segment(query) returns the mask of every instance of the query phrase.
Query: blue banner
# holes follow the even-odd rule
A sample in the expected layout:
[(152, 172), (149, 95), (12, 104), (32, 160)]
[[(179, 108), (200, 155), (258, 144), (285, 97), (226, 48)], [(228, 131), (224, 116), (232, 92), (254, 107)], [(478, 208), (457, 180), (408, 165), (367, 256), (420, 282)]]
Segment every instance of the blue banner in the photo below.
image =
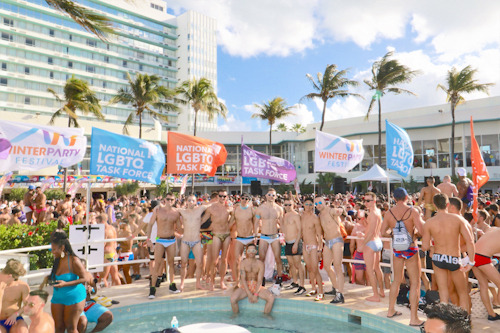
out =
[(131, 179), (154, 184), (160, 184), (160, 180), (165, 164), (165, 155), (160, 145), (151, 143), (147, 141), (113, 133), (92, 127), (91, 146), (90, 171), (91, 175), (104, 175), (127, 179)]
[(396, 170), (400, 176), (407, 177), (409, 174), (413, 164), (414, 154), (410, 138), (405, 130), (394, 124), (386, 120), (386, 152), (388, 169)]

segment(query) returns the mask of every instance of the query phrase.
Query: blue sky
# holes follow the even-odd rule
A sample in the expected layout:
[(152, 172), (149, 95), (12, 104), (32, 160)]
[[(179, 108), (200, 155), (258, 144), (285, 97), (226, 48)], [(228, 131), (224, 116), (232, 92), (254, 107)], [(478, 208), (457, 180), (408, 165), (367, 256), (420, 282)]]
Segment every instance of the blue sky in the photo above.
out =
[[(219, 120), (220, 130), (268, 130), (268, 124), (250, 117), (254, 110), (252, 105), (280, 96), (296, 108), (297, 115), (284, 120), (286, 124), (300, 123), (305, 124), (321, 120), (322, 101), (310, 101), (298, 106), (300, 98), (313, 90), (305, 75), (324, 71), (326, 65), (334, 63), (341, 69), (351, 68), (349, 77), (360, 81), (360, 86), (352, 91), (364, 96), (365, 100), (353, 98), (332, 101), (327, 105), (326, 120), (332, 120), (365, 114), (370, 99), (373, 94), (361, 80), (370, 78), (371, 63), (389, 50), (394, 50), (394, 57), (412, 69), (423, 71), (407, 88), (419, 96), (385, 96), (382, 101), (383, 111), (391, 111), (443, 103), (446, 95), (436, 89), (437, 83), (444, 83), (446, 73), (453, 65), (460, 69), (469, 64), (479, 70), (478, 79), (482, 82), (496, 82), (489, 95), (500, 95), (500, 17), (500, 2), (484, 0), (475, 1), (453, 0), (429, 1), (425, 0), (393, 1), (376, 1), (360, 0), (350, 3), (334, 0), (232, 0), (175, 0), (167, 3), (177, 13), (191, 9), (215, 18), (218, 23), (218, 94), (225, 102), (229, 110), (228, 120)], [(486, 97), (477, 93), (468, 99)]]

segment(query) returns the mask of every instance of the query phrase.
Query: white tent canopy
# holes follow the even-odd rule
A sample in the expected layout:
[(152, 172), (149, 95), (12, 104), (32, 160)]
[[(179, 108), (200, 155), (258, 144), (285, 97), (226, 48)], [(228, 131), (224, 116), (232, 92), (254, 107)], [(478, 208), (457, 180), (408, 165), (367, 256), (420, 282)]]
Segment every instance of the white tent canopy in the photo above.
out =
[(384, 170), (377, 164), (375, 164), (374, 166), (365, 173), (359, 176), (352, 179), (351, 180), (352, 183), (356, 182), (367, 181), (377, 181), (386, 182), (388, 177), (390, 182), (402, 182), (402, 177), (395, 175), (389, 173)]

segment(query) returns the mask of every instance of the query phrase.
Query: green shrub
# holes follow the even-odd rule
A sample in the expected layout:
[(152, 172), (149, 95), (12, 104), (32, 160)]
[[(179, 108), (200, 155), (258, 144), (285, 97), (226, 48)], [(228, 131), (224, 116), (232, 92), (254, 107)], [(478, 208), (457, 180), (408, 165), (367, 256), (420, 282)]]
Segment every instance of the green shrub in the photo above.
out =
[(44, 191), (44, 193), (46, 196), (47, 200), (62, 200), (64, 199), (66, 194), (64, 192), (62, 189), (52, 189)]
[(115, 188), (114, 188), (116, 192), (118, 197), (122, 196), (126, 196), (134, 194), (139, 190), (139, 183), (134, 181), (135, 182), (127, 182), (120, 185), (115, 186)]
[(19, 201), (23, 200), (25, 193), (29, 190), (26, 188), (14, 188), (10, 191), (9, 196), (9, 200), (14, 201)]

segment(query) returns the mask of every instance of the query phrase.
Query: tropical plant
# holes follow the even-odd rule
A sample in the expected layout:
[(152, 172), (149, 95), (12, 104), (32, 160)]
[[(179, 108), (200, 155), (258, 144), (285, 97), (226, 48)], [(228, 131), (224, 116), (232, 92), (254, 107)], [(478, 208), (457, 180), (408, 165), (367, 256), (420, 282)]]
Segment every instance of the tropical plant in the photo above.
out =
[(45, 195), (47, 200), (61, 200), (65, 198), (66, 193), (64, 192), (60, 189), (49, 189), (44, 192)]
[(130, 182), (126, 182), (120, 185), (115, 186), (115, 190), (118, 197), (132, 195), (136, 193), (139, 189), (139, 183), (136, 181), (132, 181)]
[(372, 76), (371, 80), (363, 80), (369, 86), (371, 90), (375, 90), (375, 94), (371, 100), (367, 112), (366, 119), (368, 119), (369, 115), (373, 108), (375, 101), (378, 101), (378, 159), (379, 165), (382, 165), (382, 151), (381, 147), (382, 141), (381, 137), (382, 133), (382, 125), (381, 114), (382, 110), (381, 105), (381, 98), (387, 93), (399, 94), (403, 93), (415, 95), (413, 92), (399, 87), (397, 85), (408, 83), (417, 75), (421, 72), (417, 71), (413, 71), (409, 68), (401, 64), (396, 59), (392, 59), (393, 54), (392, 50), (383, 56), (381, 60), (375, 61), (372, 66)]
[(338, 97), (346, 97), (351, 96), (362, 97), (361, 95), (347, 91), (349, 87), (355, 87), (359, 85), (357, 81), (349, 79), (345, 77), (348, 73), (348, 69), (338, 70), (336, 64), (328, 65), (323, 73), (325, 74), (317, 73), (317, 80), (314, 79), (312, 75), (306, 73), (306, 76), (311, 83), (316, 92), (308, 94), (301, 98), (311, 100), (315, 98), (320, 98), (323, 102), (322, 120), (320, 127), (320, 131), (322, 131), (324, 125), (327, 102), (331, 99)]
[(224, 103), (220, 102), (218, 98), (211, 81), (206, 78), (201, 78), (198, 80), (194, 79), (184, 81), (176, 90), (176, 94), (180, 96), (176, 101), (184, 105), (188, 105), (192, 107), (194, 111), (194, 136), (196, 136), (197, 120), (198, 112), (206, 112), (210, 121), (220, 115), (225, 119), (227, 114), (227, 109)]
[(294, 114), (291, 110), (293, 107), (287, 105), (285, 100), (279, 96), (274, 99), (262, 104), (254, 104), (254, 107), (259, 111), (252, 115), (252, 118), (259, 118), (262, 120), (267, 120), (270, 127), (269, 134), (269, 154), (272, 155), (272, 128), (276, 121), (276, 120), (281, 119)]
[(318, 189), (317, 193), (324, 194), (328, 194), (335, 193), (335, 191), (331, 189), (334, 186), (335, 180), (338, 176), (334, 173), (328, 172), (326, 173), (320, 173), (317, 175), (316, 182)]
[[(77, 110), (81, 112), (85, 115), (91, 113), (100, 120), (105, 120), (104, 116), (101, 112), (102, 108), (95, 92), (90, 87), (87, 82), (87, 81), (76, 78), (73, 76), (67, 80), (63, 90), (64, 94), (64, 98), (62, 98), (52, 89), (48, 87), (47, 91), (53, 94), (57, 101), (65, 104), (55, 112), (50, 119), (49, 124), (53, 125), (56, 119), (61, 116), (66, 115), (68, 116), (68, 127), (81, 127), (77, 121), (78, 117), (76, 113)], [(63, 191), (66, 192), (67, 178), (67, 168), (64, 168), (64, 176)]]
[[(450, 103), (452, 119), (450, 151), (451, 161), (454, 161), (455, 122), (455, 110), (457, 106), (465, 101), (463, 95), (469, 93), (476, 92), (474, 91), (483, 92), (489, 95), (488, 87), (494, 85), (494, 83), (478, 83), (477, 79), (474, 78), (477, 72), (477, 69), (472, 69), (471, 66), (467, 66), (459, 71), (454, 67), (448, 71), (448, 75), (446, 80), (447, 86), (440, 84), (439, 83), (438, 88), (444, 91), (447, 95), (446, 101)], [(452, 176), (455, 176), (455, 163), (451, 163), (451, 172)]]
[(26, 189), (28, 188), (13, 188), (8, 195), (8, 199), (11, 201), (16, 201), (18, 202), (24, 199), (24, 196), (28, 190)]
[(288, 131), (288, 128), (286, 124), (282, 123), (281, 123), (276, 127), (275, 131), (286, 132)]
[(103, 41), (106, 41), (107, 34), (115, 33), (111, 20), (104, 15), (100, 14), (93, 10), (82, 6), (70, 0), (45, 0), (48, 5), (53, 8), (66, 14), (78, 24), (86, 30), (94, 34)]
[(109, 104), (120, 103), (127, 105), (130, 104), (135, 110), (131, 112), (126, 121), (123, 128), (123, 133), (129, 135), (128, 126), (133, 123), (136, 117), (139, 119), (139, 138), (142, 138), (142, 123), (143, 113), (153, 118), (157, 118), (161, 120), (167, 121), (169, 117), (155, 110), (177, 111), (179, 109), (175, 104), (164, 101), (167, 99), (172, 99), (176, 93), (172, 90), (160, 85), (160, 77), (155, 75), (142, 74), (140, 73), (136, 74), (135, 80), (132, 79), (129, 73), (127, 73), (127, 78), (129, 85), (127, 88), (120, 88), (117, 94), (110, 100)]
[(303, 133), (307, 130), (306, 129), (302, 124), (298, 123), (297, 123), (293, 125), (292, 124), (291, 131), (299, 133)]

